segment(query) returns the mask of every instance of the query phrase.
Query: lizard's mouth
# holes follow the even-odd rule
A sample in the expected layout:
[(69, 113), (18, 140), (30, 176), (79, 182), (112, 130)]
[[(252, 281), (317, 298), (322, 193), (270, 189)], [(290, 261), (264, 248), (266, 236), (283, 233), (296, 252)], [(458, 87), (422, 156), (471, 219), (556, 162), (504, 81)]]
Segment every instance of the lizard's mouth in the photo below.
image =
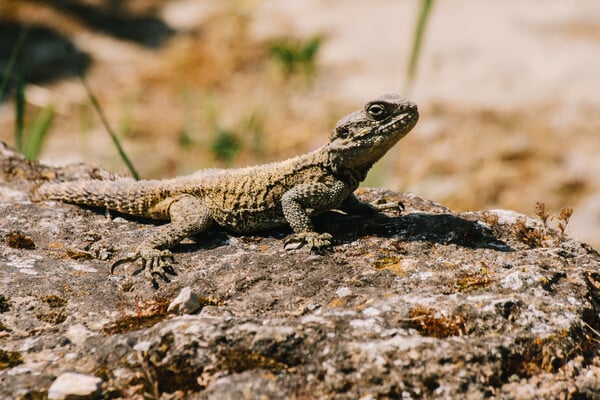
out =
[(393, 117), (386, 123), (379, 126), (376, 131), (376, 134), (381, 135), (387, 136), (394, 133), (401, 134), (398, 139), (405, 135), (414, 127), (418, 120), (419, 116), (418, 112), (416, 107), (414, 107)]

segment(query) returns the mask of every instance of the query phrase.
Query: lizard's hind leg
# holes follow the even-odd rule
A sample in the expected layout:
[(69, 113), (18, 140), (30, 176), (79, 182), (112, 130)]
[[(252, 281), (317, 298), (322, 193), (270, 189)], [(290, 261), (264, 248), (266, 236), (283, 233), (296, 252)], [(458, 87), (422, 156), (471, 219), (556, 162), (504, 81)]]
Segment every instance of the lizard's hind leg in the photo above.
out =
[(150, 279), (154, 287), (159, 287), (155, 277), (159, 277), (166, 282), (170, 282), (167, 275), (177, 275), (172, 265), (174, 260), (170, 249), (184, 238), (207, 230), (211, 225), (213, 221), (210, 211), (198, 198), (190, 195), (181, 195), (174, 199), (169, 206), (170, 223), (157, 228), (138, 246), (136, 251), (133, 255), (119, 260), (112, 265), (111, 274), (120, 265), (140, 259), (142, 264), (140, 269), (134, 272), (134, 275), (145, 270), (145, 276)]

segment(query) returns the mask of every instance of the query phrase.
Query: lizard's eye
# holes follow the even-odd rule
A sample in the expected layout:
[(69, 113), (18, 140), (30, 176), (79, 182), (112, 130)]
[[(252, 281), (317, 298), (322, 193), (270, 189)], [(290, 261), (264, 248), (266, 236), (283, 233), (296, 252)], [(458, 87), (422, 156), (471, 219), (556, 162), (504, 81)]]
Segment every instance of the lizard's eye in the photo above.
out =
[(387, 112), (384, 106), (376, 103), (369, 106), (366, 111), (372, 117), (379, 120), (384, 118), (387, 116)]

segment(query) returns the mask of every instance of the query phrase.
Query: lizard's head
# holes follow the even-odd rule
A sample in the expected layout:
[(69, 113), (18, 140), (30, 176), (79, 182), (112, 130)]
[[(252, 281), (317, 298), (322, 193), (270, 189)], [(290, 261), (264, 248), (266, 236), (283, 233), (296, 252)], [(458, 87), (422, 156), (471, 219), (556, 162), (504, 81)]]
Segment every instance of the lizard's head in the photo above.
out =
[(356, 169), (365, 175), (369, 168), (387, 152), (391, 147), (411, 130), (418, 120), (419, 115), (416, 105), (396, 94), (387, 94), (373, 101), (367, 103), (362, 110), (357, 111), (342, 118), (337, 124), (330, 136), (330, 155), (335, 166), (345, 168)]

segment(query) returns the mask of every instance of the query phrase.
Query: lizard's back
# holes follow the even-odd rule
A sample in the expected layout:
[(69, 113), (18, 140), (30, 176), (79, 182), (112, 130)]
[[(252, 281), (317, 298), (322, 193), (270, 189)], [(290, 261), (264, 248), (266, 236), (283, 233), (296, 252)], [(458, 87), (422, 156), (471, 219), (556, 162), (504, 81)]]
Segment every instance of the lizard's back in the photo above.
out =
[(202, 199), (203, 203), (210, 208), (212, 216), (216, 223), (228, 229), (239, 232), (247, 232), (271, 228), (286, 224), (281, 207), (281, 197), (289, 190), (297, 185), (310, 182), (317, 182), (328, 183), (334, 179), (327, 167), (327, 154), (321, 150), (281, 162), (238, 169), (201, 171), (188, 177), (177, 178), (178, 192), (191, 194)]
[(127, 178), (108, 181), (95, 180), (54, 183), (46, 183), (38, 188), (36, 197), (48, 200), (58, 200), (72, 203), (106, 208), (127, 214), (160, 220), (169, 220), (169, 205), (184, 193), (197, 197), (210, 211), (212, 217), (217, 224), (232, 231), (245, 232), (272, 228), (286, 223), (279, 203), (282, 195), (296, 185), (308, 182), (327, 182), (334, 178), (326, 167), (327, 159), (326, 154), (320, 150), (306, 155), (275, 163), (237, 169), (219, 169), (201, 170), (191, 175), (165, 180), (147, 180), (137, 181)]

